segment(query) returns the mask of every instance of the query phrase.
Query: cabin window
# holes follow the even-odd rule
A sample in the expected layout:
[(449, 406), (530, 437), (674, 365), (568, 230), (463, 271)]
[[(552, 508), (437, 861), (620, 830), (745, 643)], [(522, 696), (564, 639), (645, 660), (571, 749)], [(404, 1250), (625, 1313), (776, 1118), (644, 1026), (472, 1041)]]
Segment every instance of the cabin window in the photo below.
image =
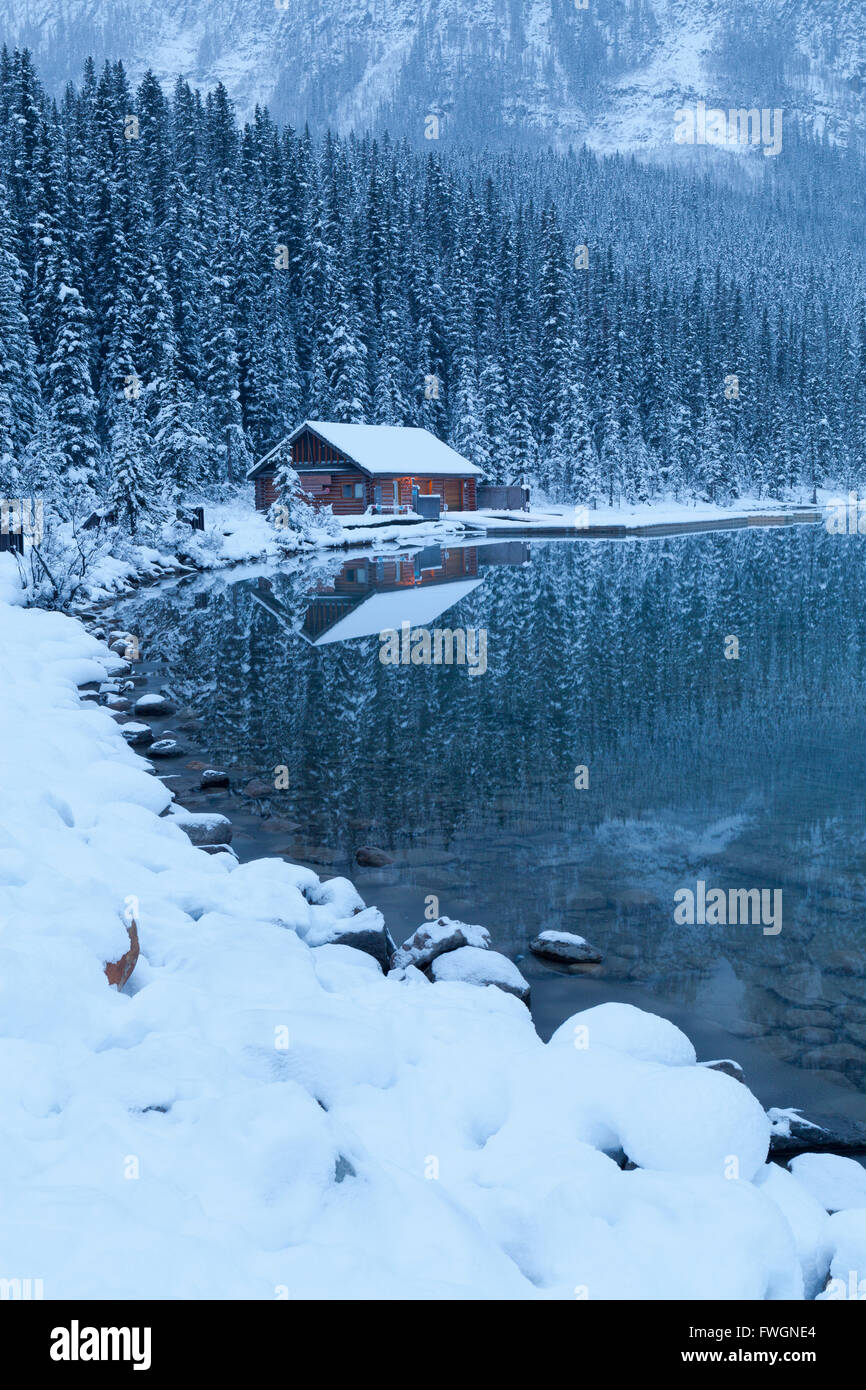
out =
[(342, 495), (344, 499), (363, 499), (364, 493), (364, 483), (356, 483), (354, 484), (342, 484)]

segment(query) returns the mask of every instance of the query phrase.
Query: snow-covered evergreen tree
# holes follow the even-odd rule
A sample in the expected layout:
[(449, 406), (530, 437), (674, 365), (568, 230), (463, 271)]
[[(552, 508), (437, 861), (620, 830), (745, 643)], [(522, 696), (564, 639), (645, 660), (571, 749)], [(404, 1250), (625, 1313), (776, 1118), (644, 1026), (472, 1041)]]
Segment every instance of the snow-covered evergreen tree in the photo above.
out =
[(24, 310), (23, 276), (19, 262), (9, 246), (9, 204), (5, 187), (0, 184), (0, 494), (7, 497), (19, 494), (20, 465), (25, 451), (40, 424), (41, 400), (37, 375), (35, 350), (28, 319)]
[(150, 443), (141, 406), (125, 401), (116, 408), (110, 439), (111, 477), (109, 496), (109, 508), (118, 521), (133, 535), (144, 520), (148, 520), (154, 505), (155, 484)]

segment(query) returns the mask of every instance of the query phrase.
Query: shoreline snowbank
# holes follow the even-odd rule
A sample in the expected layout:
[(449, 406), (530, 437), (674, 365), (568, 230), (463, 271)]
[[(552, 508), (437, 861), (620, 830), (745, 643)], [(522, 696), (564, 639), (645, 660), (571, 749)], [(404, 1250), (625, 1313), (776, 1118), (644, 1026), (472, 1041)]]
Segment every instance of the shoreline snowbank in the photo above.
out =
[[(0, 1157), (0, 1277), (40, 1277), (47, 1298), (797, 1298), (817, 1294), (836, 1255), (835, 1230), (849, 1259), (859, 1227), (830, 1218), (794, 1176), (766, 1164), (771, 1123), (745, 1085), (697, 1064), (690, 1041), (667, 1021), (624, 1005), (605, 1005), (569, 1019), (547, 1045), (539, 1041), (524, 1003), (494, 986), (385, 976), (374, 959), (346, 945), (311, 945), (364, 907), (353, 886), (277, 860), (237, 863), (196, 849), (168, 811), (172, 795), (125, 742), (108, 709), (79, 700), (78, 686), (116, 670), (117, 658), (70, 616), (22, 607), (12, 558), (0, 556), (0, 725), (5, 795), (0, 814), (0, 1122), (8, 1139)], [(127, 950), (129, 915), (138, 922), (141, 957), (122, 992), (107, 986), (103, 965)]]
[[(308, 555), (362, 553), (373, 547), (422, 547), (429, 543), (470, 544), (491, 537), (584, 539), (646, 536), (757, 525), (813, 523), (825, 515), (832, 499), (825, 489), (814, 508), (798, 502), (747, 498), (725, 507), (710, 503), (661, 501), (592, 509), (538, 503), (528, 512), (452, 512), (437, 522), (351, 516), (339, 518), (339, 535), (326, 529), (292, 547), (286, 534), (277, 531), (243, 494), (229, 501), (205, 500), (205, 532), (192, 532), (180, 543), (158, 547), (125, 541), (117, 555), (110, 550), (94, 554), (81, 587), (72, 602), (63, 606), (75, 611), (119, 597), (137, 587), (176, 575), (252, 563), (280, 565)], [(45, 596), (34, 592), (30, 601), (42, 601)], [(30, 540), (25, 537), (25, 557), (29, 555)]]

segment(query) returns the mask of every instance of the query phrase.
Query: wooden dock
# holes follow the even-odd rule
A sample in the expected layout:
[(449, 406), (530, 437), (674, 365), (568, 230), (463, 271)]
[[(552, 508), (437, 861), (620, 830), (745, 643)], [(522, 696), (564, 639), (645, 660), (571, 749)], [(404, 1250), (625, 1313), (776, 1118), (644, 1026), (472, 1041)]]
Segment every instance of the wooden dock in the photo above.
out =
[(623, 524), (590, 524), (584, 527), (550, 526), (528, 523), (515, 518), (503, 526), (497, 519), (491, 525), (482, 520), (469, 522), (463, 521), (465, 514), (460, 518), (467, 530), (497, 537), (509, 535), (523, 538), (609, 538), (650, 537), (736, 529), (748, 527), (768, 527), (820, 523), (824, 518), (824, 510), (814, 507), (803, 507), (784, 512), (755, 513), (739, 516), (697, 519), (693, 521), (675, 521), (629, 525)]

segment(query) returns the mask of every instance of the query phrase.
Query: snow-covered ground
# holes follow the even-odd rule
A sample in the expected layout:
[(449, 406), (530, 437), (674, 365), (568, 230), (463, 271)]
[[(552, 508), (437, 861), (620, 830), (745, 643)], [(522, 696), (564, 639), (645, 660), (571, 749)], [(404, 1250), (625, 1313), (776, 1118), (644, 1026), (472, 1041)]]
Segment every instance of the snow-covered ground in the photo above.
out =
[[(822, 1290), (831, 1264), (866, 1270), (866, 1196), (850, 1160), (799, 1165), (796, 1175), (765, 1163), (771, 1123), (745, 1085), (697, 1063), (690, 1041), (670, 1023), (626, 1005), (604, 1005), (567, 1020), (546, 1046), (539, 1040), (524, 1002), (495, 986), (441, 977), (433, 984), (414, 965), (385, 975), (372, 955), (329, 940), (358, 928), (363, 904), (352, 886), (273, 859), (247, 863), (195, 848), (169, 809), (171, 795), (124, 740), (108, 709), (80, 699), (77, 687), (116, 669), (118, 659), (71, 617), (21, 606), (15, 564), (0, 557), (0, 1118), (0, 1278), (42, 1278), (46, 1297), (192, 1298), (796, 1298)], [(142, 953), (124, 989), (109, 987), (103, 967), (126, 952), (134, 918)], [(481, 956), (486, 938), (475, 928), (469, 949)], [(375, 931), (380, 914), (368, 907), (363, 922)]]

